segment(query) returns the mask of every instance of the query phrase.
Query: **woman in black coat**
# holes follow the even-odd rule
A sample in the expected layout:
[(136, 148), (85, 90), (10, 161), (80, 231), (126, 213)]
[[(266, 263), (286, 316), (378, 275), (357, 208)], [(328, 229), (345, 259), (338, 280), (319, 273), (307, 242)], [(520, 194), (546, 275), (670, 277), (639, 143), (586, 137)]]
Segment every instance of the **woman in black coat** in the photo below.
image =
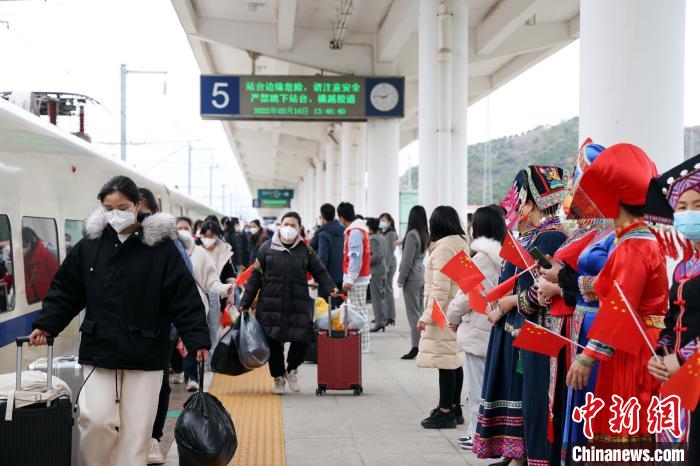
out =
[(88, 375), (78, 400), (80, 408), (81, 453), (86, 464), (102, 464), (105, 458), (112, 458), (115, 465), (146, 464), (165, 362), (168, 356), (170, 327), (173, 323), (189, 351), (197, 354), (197, 360), (206, 360), (210, 343), (203, 305), (194, 282), (174, 242), (174, 217), (167, 222), (155, 222), (152, 216), (137, 223), (140, 201), (136, 185), (128, 177), (118, 176), (106, 182), (98, 196), (102, 206), (86, 219), (85, 238), (74, 246), (59, 269), (43, 302), (42, 309), (33, 324), (30, 345), (45, 345), (48, 337), (56, 337), (83, 308), (87, 309), (81, 327), (79, 360)]
[[(285, 387), (285, 380), (289, 382), (290, 389), (295, 392), (299, 392), (297, 369), (304, 360), (306, 348), (313, 338), (313, 326), (314, 300), (309, 296), (307, 273), (310, 273), (322, 288), (333, 290), (337, 295), (337, 288), (314, 251), (304, 243), (300, 235), (301, 217), (295, 212), (288, 212), (282, 217), (280, 229), (274, 233), (272, 240), (265, 243), (260, 247), (253, 271), (247, 283), (240, 305), (241, 312), (247, 311), (257, 296), (256, 317), (265, 330), (270, 347), (269, 367), (271, 376), (275, 379), (274, 393), (283, 394)], [(285, 372), (283, 348), (285, 342), (291, 342), (287, 360), (287, 369)]]

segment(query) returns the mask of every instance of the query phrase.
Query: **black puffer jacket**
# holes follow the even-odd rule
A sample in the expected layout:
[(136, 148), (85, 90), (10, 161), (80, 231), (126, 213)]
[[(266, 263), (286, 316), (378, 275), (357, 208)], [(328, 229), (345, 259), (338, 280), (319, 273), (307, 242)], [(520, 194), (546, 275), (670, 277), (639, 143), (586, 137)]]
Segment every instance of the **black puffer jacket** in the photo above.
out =
[(209, 333), (205, 318), (205, 311), (194, 281), (172, 239), (176, 237), (174, 218), (167, 214), (157, 214), (144, 220), (142, 227), (122, 244), (113, 228), (104, 222), (101, 212), (97, 211), (86, 220), (86, 237), (74, 246), (59, 269), (43, 302), (43, 308), (32, 325), (57, 336), (82, 309), (86, 307), (86, 315), (81, 327), (82, 333), (79, 356), (81, 363), (109, 369), (162, 370), (168, 358), (170, 325), (174, 323), (188, 350), (193, 351), (210, 347)]
[(240, 304), (240, 309), (249, 309), (259, 290), (259, 294), (256, 310), (256, 316), (270, 338), (280, 342), (310, 343), (313, 338), (313, 325), (314, 301), (309, 295), (306, 273), (309, 272), (320, 285), (332, 290), (336, 287), (314, 251), (300, 240), (290, 248), (283, 246), (279, 239), (279, 234), (275, 233), (273, 239), (263, 244), (260, 248), (253, 272), (247, 282), (246, 288)]

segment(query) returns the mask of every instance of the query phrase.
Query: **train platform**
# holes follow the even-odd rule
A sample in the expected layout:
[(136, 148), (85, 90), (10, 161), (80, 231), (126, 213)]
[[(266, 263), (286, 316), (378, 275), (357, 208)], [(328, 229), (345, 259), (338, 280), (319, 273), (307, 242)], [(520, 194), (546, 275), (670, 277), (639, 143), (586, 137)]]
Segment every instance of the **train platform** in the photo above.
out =
[[(385, 333), (372, 333), (371, 352), (362, 356), (364, 395), (357, 397), (350, 392), (329, 392), (323, 397), (316, 396), (316, 365), (304, 364), (299, 368), (301, 392), (279, 396), (270, 394), (273, 384), (266, 366), (237, 378), (216, 374), (207, 378), (206, 388), (220, 399), (232, 415), (238, 436), (239, 445), (232, 464), (237, 466), (272, 465), (302, 466), (334, 464), (339, 465), (487, 465), (496, 460), (478, 460), (473, 453), (461, 450), (455, 439), (464, 434), (465, 426), (443, 430), (425, 430), (419, 423), (436, 404), (438, 393), (437, 370), (416, 368), (415, 361), (400, 360), (400, 356), (410, 348), (410, 333), (403, 309), (397, 310), (397, 324)], [(174, 418), (168, 418), (167, 435), (162, 444), (167, 466), (178, 466), (176, 443), (172, 441)], [(183, 385), (174, 385), (170, 411), (174, 417), (187, 397)]]

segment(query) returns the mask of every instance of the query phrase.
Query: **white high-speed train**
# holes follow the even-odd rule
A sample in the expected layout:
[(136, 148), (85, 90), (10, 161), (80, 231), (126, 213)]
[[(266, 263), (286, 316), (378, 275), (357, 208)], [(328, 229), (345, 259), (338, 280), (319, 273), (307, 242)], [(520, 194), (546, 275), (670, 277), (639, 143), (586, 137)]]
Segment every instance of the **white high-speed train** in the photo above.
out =
[[(99, 153), (87, 142), (62, 130), (32, 114), (0, 98), (0, 373), (13, 372), (15, 365), (15, 337), (31, 333), (31, 325), (41, 307), (41, 302), (35, 302), (36, 290), (27, 290), (37, 278), (24, 275), (31, 268), (24, 264), (22, 234), (23, 227), (30, 227), (44, 243), (53, 256), (58, 256), (59, 263), (65, 258), (67, 249), (82, 237), (82, 220), (98, 206), (97, 193), (105, 181), (118, 174), (128, 175), (139, 186), (152, 190), (163, 211), (178, 216), (184, 215), (197, 219), (212, 214), (220, 216), (218, 212), (181, 194), (169, 191), (166, 186), (146, 177)], [(55, 354), (78, 354), (78, 316), (55, 341)], [(44, 355), (45, 348), (25, 350), (25, 363)]]

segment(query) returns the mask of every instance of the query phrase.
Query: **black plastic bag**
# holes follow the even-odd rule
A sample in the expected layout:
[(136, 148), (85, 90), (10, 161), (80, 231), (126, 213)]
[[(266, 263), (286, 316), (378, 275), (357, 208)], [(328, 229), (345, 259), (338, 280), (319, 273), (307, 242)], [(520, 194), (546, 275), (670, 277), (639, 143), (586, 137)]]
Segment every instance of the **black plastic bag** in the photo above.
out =
[(232, 337), (237, 348), (238, 355), (243, 366), (251, 370), (262, 366), (267, 363), (270, 355), (270, 349), (267, 341), (267, 337), (264, 330), (256, 318), (251, 315), (247, 312), (242, 312), (238, 319), (239, 331)]
[(213, 372), (221, 373), (227, 375), (240, 375), (250, 371), (241, 363), (234, 339), (240, 328), (240, 317), (229, 330), (221, 337), (212, 354), (210, 364)]
[(204, 365), (203, 362), (200, 366), (200, 389), (185, 402), (183, 410), (177, 421), (175, 428), (175, 437), (181, 466), (226, 466), (232, 459), (237, 448), (237, 437), (231, 417), (219, 400), (214, 396), (203, 391), (203, 377)]

